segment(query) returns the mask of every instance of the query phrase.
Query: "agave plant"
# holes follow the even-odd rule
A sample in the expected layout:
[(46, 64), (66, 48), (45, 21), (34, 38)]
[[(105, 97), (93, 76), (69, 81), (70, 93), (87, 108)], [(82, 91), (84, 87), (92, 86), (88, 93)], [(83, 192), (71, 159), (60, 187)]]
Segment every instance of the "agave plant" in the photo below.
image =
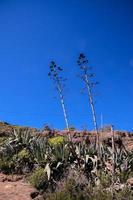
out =
[(53, 155), (53, 159), (58, 163), (59, 162), (65, 162), (65, 163), (69, 161), (70, 151), (69, 146), (68, 148), (68, 143), (63, 142), (63, 143), (52, 146), (51, 147), (51, 154)]
[(45, 165), (45, 164), (47, 161), (49, 156), (48, 147), (47, 139), (45, 138), (34, 137), (30, 145), (30, 151), (32, 155), (33, 155), (35, 160), (37, 164), (44, 165)]

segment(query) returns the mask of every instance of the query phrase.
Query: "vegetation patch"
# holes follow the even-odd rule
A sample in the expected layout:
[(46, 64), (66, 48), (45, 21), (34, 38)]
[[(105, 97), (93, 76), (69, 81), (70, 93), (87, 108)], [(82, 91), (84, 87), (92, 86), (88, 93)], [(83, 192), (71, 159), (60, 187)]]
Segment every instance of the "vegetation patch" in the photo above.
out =
[(112, 171), (112, 147), (101, 143), (101, 160), (99, 159), (97, 150), (93, 144), (88, 144), (85, 139), (82, 143), (73, 143), (64, 137), (60, 136), (53, 137), (49, 136), (45, 137), (40, 137), (32, 134), (27, 130), (18, 129), (20, 130), (14, 132), (0, 147), (0, 172), (3, 172), (7, 174), (23, 174), (31, 184), (34, 187), (41, 191), (44, 197), (43, 198), (47, 200), (92, 200), (128, 200), (133, 199), (133, 191), (131, 190), (131, 186), (127, 180), (133, 176), (133, 152), (126, 150), (123, 144), (120, 147), (115, 145), (114, 160), (115, 158), (114, 173)]
[(37, 168), (37, 169), (32, 172), (32, 173), (28, 178), (28, 179), (32, 186), (33, 186), (38, 189), (42, 189), (46, 188), (48, 183), (47, 176), (46, 172), (45, 172), (44, 168)]
[(6, 174), (11, 174), (12, 173), (14, 168), (14, 164), (12, 160), (0, 159), (0, 172), (2, 172)]
[(49, 138), (49, 140), (48, 140), (50, 145), (54, 145), (52, 146), (56, 145), (63, 144), (64, 141), (65, 143), (65, 137), (61, 136), (57, 136), (55, 137)]
[(0, 145), (1, 145), (5, 142), (7, 142), (5, 141), (9, 138), (6, 136), (2, 136), (4, 137), (0, 137)]

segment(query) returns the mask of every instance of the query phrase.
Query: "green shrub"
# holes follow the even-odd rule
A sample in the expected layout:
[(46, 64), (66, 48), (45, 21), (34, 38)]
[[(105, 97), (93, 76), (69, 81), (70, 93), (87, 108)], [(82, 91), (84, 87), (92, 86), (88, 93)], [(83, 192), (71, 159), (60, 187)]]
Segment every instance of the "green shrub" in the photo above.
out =
[[(45, 198), (43, 199), (50, 200), (80, 200), (78, 199), (72, 198), (69, 193), (64, 192), (66, 191), (60, 191), (62, 192), (58, 192), (50, 194), (47, 198)], [(82, 198), (81, 200), (86, 200)]]
[(82, 190), (80, 186), (76, 185), (76, 182), (73, 180), (68, 180), (64, 186), (59, 190), (56, 191), (52, 193), (47, 193), (44, 195), (44, 199), (47, 200), (113, 200), (111, 199), (118, 200), (132, 200), (133, 198), (133, 191), (132, 191), (127, 187), (126, 187), (121, 190), (117, 191), (116, 190), (112, 196), (112, 192), (101, 187), (102, 186), (97, 187), (96, 185), (95, 187), (89, 186), (85, 186)]
[(36, 187), (38, 189), (45, 189), (46, 188), (48, 183), (46, 171), (45, 173), (44, 168), (37, 168), (37, 169), (32, 172), (32, 173), (28, 178), (28, 179), (32, 186)]
[(113, 198), (111, 192), (101, 189), (103, 188), (98, 187), (94, 187), (94, 188), (90, 190), (88, 196), (89, 194), (89, 199), (85, 199), (88, 200), (112, 200)]
[(23, 159), (29, 159), (30, 157), (29, 152), (25, 149), (21, 150), (18, 154), (18, 158)]
[(7, 141), (6, 140), (10, 137), (4, 136), (2, 137), (0, 137), (0, 145), (5, 144), (3, 143)]
[(62, 144), (65, 140), (66, 139), (62, 136), (57, 136), (55, 137), (49, 138), (49, 140), (48, 140), (50, 145), (53, 145), (51, 146), (56, 145)]
[(24, 149), (23, 149), (17, 154), (13, 155), (12, 160), (14, 161), (15, 165), (15, 173), (21, 174), (25, 174), (30, 173), (34, 166), (34, 159), (30, 154), (28, 150)]
[(103, 190), (97, 187), (92, 187), (84, 186), (77, 184), (75, 180), (73, 179), (68, 179), (65, 184), (63, 184), (62, 188), (50, 194), (50, 193), (45, 194), (44, 199), (49, 200), (112, 200), (112, 198), (111, 193)]
[(120, 191), (116, 192), (115, 195), (116, 200), (132, 200), (133, 198), (133, 191), (127, 187), (124, 188)]
[(6, 174), (10, 174), (11, 173), (14, 171), (14, 162), (13, 164), (12, 160), (10, 160), (0, 159), (0, 171)]
[(100, 180), (100, 185), (104, 188), (110, 187), (112, 182), (112, 176), (111, 175), (104, 172), (100, 171), (98, 175), (98, 177)]
[(125, 171), (120, 172), (117, 176), (118, 176), (121, 183), (126, 183), (127, 180), (131, 177), (133, 177), (133, 172)]

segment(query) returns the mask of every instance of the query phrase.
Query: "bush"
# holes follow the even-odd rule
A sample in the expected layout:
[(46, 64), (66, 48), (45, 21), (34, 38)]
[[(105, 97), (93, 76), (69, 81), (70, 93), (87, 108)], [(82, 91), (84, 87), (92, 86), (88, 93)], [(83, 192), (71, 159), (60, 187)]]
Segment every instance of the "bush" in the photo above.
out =
[(49, 138), (49, 140), (48, 140), (50, 145), (53, 145), (51, 146), (56, 145), (62, 144), (65, 140), (66, 139), (62, 136), (57, 136), (55, 137)]
[(73, 180), (71, 179), (72, 180), (67, 180), (67, 182), (63, 184), (62, 183), (62, 188), (59, 189), (61, 190), (56, 190), (55, 192), (51, 193), (45, 193), (44, 198), (46, 200), (110, 200), (114, 199), (115, 200), (132, 200), (133, 198), (133, 191), (132, 191), (127, 187), (123, 188), (122, 190), (116, 191), (115, 191), (113, 195), (111, 191), (101, 187), (102, 186), (96, 186), (94, 187), (90, 186), (86, 186), (82, 188), (79, 184), (78, 186), (74, 179)]
[(133, 191), (131, 190), (127, 187), (124, 188), (120, 191), (115, 193), (116, 200), (132, 200), (133, 198)]
[(43, 191), (46, 187), (47, 189), (48, 182), (47, 175), (45, 171), (44, 172), (44, 168), (37, 168), (37, 169), (32, 172), (32, 173), (28, 178), (28, 179), (32, 186), (33, 186), (38, 189), (43, 189)]
[(10, 160), (0, 159), (0, 171), (6, 174), (10, 174), (11, 173), (14, 171), (14, 163)]
[(121, 172), (116, 176), (118, 176), (121, 183), (125, 183), (130, 177), (133, 177), (133, 172), (127, 171), (123, 171)]
[(3, 137), (5, 136), (1, 137), (0, 138), (0, 145), (4, 143), (8, 138), (9, 137)]
[(21, 159), (29, 159), (30, 157), (30, 156), (29, 152), (25, 149), (21, 150), (18, 154), (18, 158)]
[(15, 172), (19, 174), (25, 174), (30, 173), (34, 166), (34, 162), (33, 158), (30, 154), (28, 150), (24, 149), (22, 149), (19, 153), (14, 155), (13, 158), (12, 158), (15, 163)]
[(98, 177), (100, 181), (100, 185), (104, 188), (110, 187), (112, 182), (112, 175), (109, 174), (101, 171), (98, 173)]
[(48, 193), (44, 195), (44, 199), (49, 200), (112, 200), (112, 198), (111, 193), (100, 189), (101, 188), (85, 186), (77, 184), (75, 180), (73, 179), (69, 179), (65, 182), (67, 183), (62, 183), (62, 188), (50, 194), (50, 192), (48, 195)]

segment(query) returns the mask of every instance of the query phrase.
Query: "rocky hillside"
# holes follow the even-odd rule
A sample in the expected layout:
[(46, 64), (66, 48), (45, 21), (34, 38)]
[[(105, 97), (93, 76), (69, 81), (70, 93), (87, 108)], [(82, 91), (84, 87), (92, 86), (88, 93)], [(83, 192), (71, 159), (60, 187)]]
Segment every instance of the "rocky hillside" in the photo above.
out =
[[(53, 130), (51, 129), (47, 126), (42, 130), (41, 131), (35, 128), (29, 127), (24, 126), (12, 125), (6, 122), (0, 122), (0, 143), (5, 139), (12, 134), (13, 134), (14, 130), (23, 130), (21, 131), (29, 130), (31, 134), (42, 136), (40, 137), (45, 137), (49, 136), (51, 137), (60, 135), (64, 136), (69, 134), (70, 133), (66, 130), (59, 131), (57, 130)], [(84, 130), (84, 131), (72, 129), (70, 132), (72, 139), (74, 143), (81, 142), (86, 139), (89, 143), (93, 143), (95, 139), (95, 133), (94, 131), (90, 131)], [(119, 140), (122, 139), (123, 143), (128, 150), (133, 150), (133, 134), (132, 132), (117, 130), (114, 131), (115, 141), (117, 143), (119, 143)], [(101, 142), (110, 144), (111, 142), (111, 131), (110, 126), (106, 126), (101, 130), (99, 131), (100, 135), (100, 138)]]
[(9, 136), (15, 131), (13, 130), (21, 130), (19, 129), (26, 130), (28, 129), (33, 132), (37, 131), (37, 129), (23, 126), (13, 125), (10, 124), (6, 122), (0, 122), (0, 137), (4, 137)]
[[(95, 145), (95, 132), (86, 130), (82, 131), (71, 128), (69, 131), (65, 130), (60, 131), (51, 129), (47, 126), (42, 130), (38, 130), (34, 128), (11, 125), (2, 121), (0, 124), (0, 186), (1, 184), (0, 193), (0, 200), (7, 199), (15, 200), (20, 199), (31, 200), (29, 199), (42, 200), (76, 200), (80, 199), (89, 200), (104, 200), (102, 199), (110, 200), (114, 199), (114, 195), (116, 200), (124, 199), (128, 200), (133, 199), (133, 134), (129, 132), (114, 130), (115, 149), (112, 148), (111, 133), (111, 129), (109, 125), (99, 131), (100, 137), (100, 155)], [(71, 136), (72, 142), (66, 137), (69, 133)]]

